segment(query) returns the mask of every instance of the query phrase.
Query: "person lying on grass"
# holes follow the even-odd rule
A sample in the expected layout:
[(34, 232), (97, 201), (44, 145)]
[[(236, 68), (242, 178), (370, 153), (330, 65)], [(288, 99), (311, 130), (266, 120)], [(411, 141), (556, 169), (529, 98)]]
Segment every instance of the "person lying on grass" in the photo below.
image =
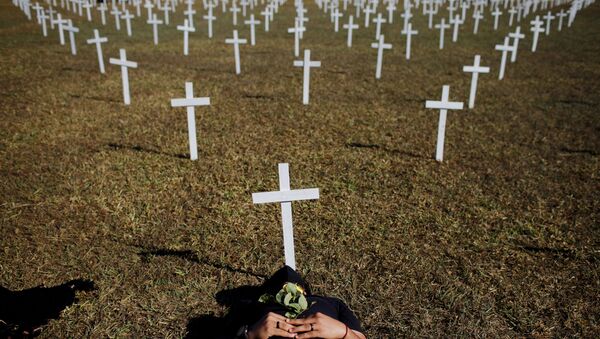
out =
[(359, 321), (353, 313), (340, 299), (329, 297), (313, 295), (308, 286), (296, 271), (285, 265), (266, 281), (262, 286), (263, 293), (256, 305), (256, 311), (253, 316), (254, 320), (250, 319), (249, 324), (242, 326), (238, 332), (239, 337), (251, 339), (283, 338), (366, 339), (362, 331)]

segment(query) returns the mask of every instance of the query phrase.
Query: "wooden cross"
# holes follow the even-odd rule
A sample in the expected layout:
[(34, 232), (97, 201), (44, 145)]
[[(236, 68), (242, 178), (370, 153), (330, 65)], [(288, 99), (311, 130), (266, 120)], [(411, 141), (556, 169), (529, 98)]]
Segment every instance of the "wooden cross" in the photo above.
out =
[(469, 99), (468, 108), (472, 109), (474, 106), (477, 88), (478, 81), (478, 77), (479, 73), (489, 73), (490, 69), (489, 67), (480, 66), (480, 55), (475, 55), (474, 60), (474, 64), (471, 66), (463, 66), (463, 72), (473, 73), (472, 74)]
[(526, 36), (520, 32), (520, 26), (517, 26), (515, 32), (511, 33), (508, 34), (509, 37), (514, 39), (513, 42), (513, 47), (511, 55), (511, 62), (515, 62), (516, 60), (518, 47), (519, 45), (519, 40), (524, 38)]
[(314, 200), (319, 199), (319, 188), (290, 190), (289, 164), (285, 163), (280, 163), (278, 167), (279, 173), (279, 191), (252, 193), (252, 199), (254, 204), (272, 203), (280, 203), (281, 207), (284, 247), (285, 264), (295, 270), (296, 266), (295, 258), (292, 213), (292, 209), (291, 202), (305, 200)]
[(158, 25), (163, 23), (163, 21), (157, 19), (157, 15), (156, 14), (152, 14), (152, 19), (147, 21), (147, 23), (152, 25), (153, 27), (153, 39), (154, 45), (158, 45)]
[(392, 45), (388, 43), (388, 44), (384, 43), (384, 35), (380, 35), (379, 40), (378, 42), (370, 44), (372, 48), (377, 48), (378, 50), (377, 56), (376, 75), (376, 79), (380, 79), (381, 77), (382, 64), (383, 52), (384, 49), (391, 49)]
[(411, 36), (413, 35), (417, 35), (419, 31), (413, 30), (412, 29), (412, 23), (408, 23), (407, 29), (406, 30), (401, 32), (401, 34), (407, 35), (406, 48), (406, 59), (408, 60), (410, 59), (411, 51)]
[(505, 37), (504, 42), (502, 45), (495, 45), (495, 50), (501, 51), (502, 53), (501, 62), (499, 71), (499, 75), (498, 80), (502, 80), (504, 76), (506, 63), (507, 53), (513, 50), (513, 46), (510, 45), (509, 41), (510, 37)]
[(251, 14), (250, 16), (250, 20), (247, 20), (243, 22), (247, 25), (250, 25), (250, 42), (251, 46), (254, 46), (255, 44), (255, 26), (261, 23), (260, 21), (256, 20), (255, 21), (254, 14)]
[(343, 28), (348, 30), (347, 42), (347, 46), (350, 47), (352, 46), (352, 33), (354, 29), (358, 29), (359, 27), (359, 25), (357, 24), (353, 24), (353, 16), (351, 15), (350, 14), (348, 24), (344, 24), (343, 27)]
[(216, 18), (213, 14), (213, 8), (212, 4), (208, 6), (208, 14), (203, 16), (204, 19), (208, 21), (208, 37), (211, 38), (213, 37), (212, 22), (217, 19)]
[(445, 29), (450, 28), (450, 25), (445, 23), (445, 18), (442, 18), (440, 24), (436, 24), (435, 27), (435, 28), (440, 29), (439, 49), (443, 49), (444, 47), (444, 33)]
[(90, 39), (87, 40), (87, 44), (96, 44), (96, 48), (97, 52), (100, 71), (100, 73), (104, 74), (105, 73), (105, 69), (101, 44), (106, 42), (109, 40), (105, 37), (100, 37), (99, 35), (99, 31), (96, 29), (94, 29), (94, 38)]
[(189, 139), (190, 159), (193, 161), (198, 159), (198, 152), (196, 132), (195, 111), (195, 106), (206, 106), (210, 105), (210, 97), (205, 97), (195, 98), (193, 94), (193, 82), (186, 82), (185, 85), (186, 98), (172, 99), (171, 104), (172, 107), (186, 107), (187, 112), (188, 132)]
[(239, 39), (238, 36), (238, 31), (234, 29), (233, 34), (233, 38), (228, 38), (225, 40), (226, 44), (233, 44), (234, 48), (234, 54), (235, 62), (236, 74), (241, 74), (240, 57), (239, 45), (242, 44), (246, 44), (248, 40), (244, 39)]
[(303, 104), (308, 106), (309, 100), (309, 95), (310, 73), (310, 68), (315, 67), (321, 67), (321, 61), (311, 61), (310, 59), (311, 51), (307, 49), (304, 52), (304, 60), (295, 60), (292, 64), (296, 67), (303, 67)]
[(137, 62), (133, 62), (126, 59), (126, 49), (120, 49), (120, 59), (110, 58), (108, 63), (116, 65), (121, 66), (122, 81), (123, 87), (123, 94), (125, 106), (130, 104), (129, 82), (128, 77), (128, 69), (129, 67), (133, 68), (137, 68)]
[(195, 28), (190, 25), (188, 19), (184, 19), (184, 26), (178, 25), (176, 30), (183, 31), (184, 37), (183, 54), (187, 56), (189, 50), (188, 46), (189, 34), (191, 32), (195, 32)]
[(441, 101), (435, 101), (427, 100), (425, 104), (426, 108), (439, 109), (440, 114), (439, 118), (437, 139), (436, 154), (436, 160), (441, 163), (443, 160), (444, 147), (445, 129), (447, 114), (447, 110), (463, 110), (463, 102), (449, 102), (449, 85), (444, 85), (443, 88)]
[(538, 39), (539, 37), (539, 33), (543, 32), (546, 30), (542, 27), (543, 23), (544, 22), (540, 20), (538, 15), (535, 20), (531, 21), (532, 26), (530, 30), (533, 32), (532, 52), (535, 52), (537, 48)]

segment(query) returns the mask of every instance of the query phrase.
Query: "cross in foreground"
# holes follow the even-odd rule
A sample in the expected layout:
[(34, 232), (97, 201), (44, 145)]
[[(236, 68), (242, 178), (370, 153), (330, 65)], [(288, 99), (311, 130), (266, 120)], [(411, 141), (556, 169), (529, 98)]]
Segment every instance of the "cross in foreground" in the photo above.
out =
[(186, 107), (187, 111), (188, 132), (189, 140), (190, 158), (192, 161), (198, 159), (196, 130), (195, 113), (195, 106), (206, 106), (210, 105), (210, 98), (206, 97), (194, 98), (193, 93), (193, 82), (186, 82), (185, 85), (186, 98), (172, 99), (171, 104), (172, 107)]
[(311, 51), (307, 49), (304, 52), (304, 60), (295, 60), (293, 64), (296, 67), (303, 67), (303, 104), (308, 106), (309, 100), (309, 95), (310, 73), (310, 67), (321, 67), (321, 61), (311, 61), (310, 58)]
[(129, 67), (133, 68), (137, 68), (137, 62), (134, 62), (127, 60), (126, 53), (126, 49), (120, 49), (120, 59), (110, 58), (108, 63), (116, 65), (121, 66), (122, 82), (123, 86), (123, 90), (124, 104), (129, 106), (130, 102), (130, 96), (128, 74), (128, 69)]
[(291, 201), (314, 200), (319, 199), (319, 188), (290, 190), (289, 167), (288, 163), (280, 163), (278, 167), (279, 173), (279, 181), (280, 191), (252, 193), (253, 204), (272, 203), (281, 203), (281, 209), (283, 232), (284, 244), (285, 264), (295, 270), (296, 269), (293, 232), (292, 210)]
[(427, 100), (425, 104), (426, 108), (439, 109), (440, 113), (439, 118), (437, 139), (436, 154), (436, 159), (439, 163), (443, 161), (444, 144), (445, 133), (445, 129), (447, 114), (447, 109), (456, 110), (463, 110), (463, 102), (449, 102), (449, 85), (444, 85), (443, 88), (441, 101), (435, 101)]

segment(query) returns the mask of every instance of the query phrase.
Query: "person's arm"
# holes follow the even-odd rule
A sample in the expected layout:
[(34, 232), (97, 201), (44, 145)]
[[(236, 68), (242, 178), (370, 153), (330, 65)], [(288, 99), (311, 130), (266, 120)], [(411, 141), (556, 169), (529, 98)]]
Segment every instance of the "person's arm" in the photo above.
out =
[(360, 332), (351, 329), (345, 324), (324, 314), (318, 312), (304, 319), (289, 319), (288, 323), (295, 326), (289, 331), (293, 334), (299, 333), (296, 338), (301, 339), (317, 338), (332, 339), (366, 339), (365, 335)]
[(270, 312), (260, 320), (256, 323), (248, 330), (247, 335), (247, 339), (267, 339), (272, 336), (277, 336), (287, 338), (294, 338), (295, 334), (290, 331), (293, 326), (286, 322), (286, 318), (278, 314)]

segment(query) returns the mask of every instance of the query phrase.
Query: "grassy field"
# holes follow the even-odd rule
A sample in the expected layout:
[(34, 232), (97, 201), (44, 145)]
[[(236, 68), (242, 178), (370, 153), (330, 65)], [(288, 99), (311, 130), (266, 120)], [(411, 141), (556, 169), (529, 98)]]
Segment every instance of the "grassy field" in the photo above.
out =
[[(11, 290), (58, 285), (72, 279), (91, 279), (98, 289), (78, 294), (79, 300), (42, 329), (42, 337), (184, 337), (195, 318), (226, 315), (227, 307), (216, 302), (215, 293), (245, 285), (256, 285), (284, 263), (278, 205), (252, 205), (251, 193), (278, 189), (277, 162), (290, 162), (292, 188), (320, 187), (321, 200), (293, 204), (298, 268), (318, 293), (340, 297), (354, 309), (371, 338), (463, 336), (565, 336), (598, 337), (600, 333), (600, 161), (600, 7), (596, 4), (580, 12), (571, 28), (541, 36), (537, 53), (530, 53), (529, 23), (516, 63), (508, 65), (505, 80), (497, 81), (500, 54), (493, 49), (508, 31), (506, 12), (499, 31), (493, 31), (489, 13), (474, 36), (470, 18), (454, 45), (446, 34), (446, 49), (438, 50), (438, 30), (428, 30), (426, 17), (416, 14), (411, 61), (405, 61), (400, 17), (382, 30), (394, 49), (384, 52), (383, 77), (375, 81), (374, 25), (355, 31), (354, 48), (347, 49), (345, 32), (334, 33), (329, 17), (307, 2), (309, 21), (301, 48), (309, 48), (322, 67), (311, 71), (311, 105), (302, 106), (302, 70), (293, 66), (293, 36), (285, 31), (293, 25), (293, 1), (284, 4), (267, 34), (259, 27), (256, 46), (241, 46), (242, 74), (235, 76), (232, 47), (223, 41), (232, 35), (231, 17), (217, 12), (214, 39), (207, 39), (206, 22), (197, 20), (197, 32), (190, 37), (190, 56), (182, 56), (182, 35), (174, 26), (183, 22), (182, 7), (168, 27), (159, 27), (160, 45), (153, 46), (151, 26), (135, 18), (132, 39), (115, 30), (112, 16), (100, 32), (110, 40), (104, 47), (106, 61), (126, 46), (128, 58), (139, 63), (139, 69), (130, 70), (132, 105), (122, 105), (120, 69), (107, 63), (107, 75), (99, 74), (95, 48), (84, 44), (94, 26), (76, 16), (78, 56), (71, 56), (68, 45), (60, 46), (56, 30), (47, 37), (7, 0), (0, 0), (0, 285)], [(461, 67), (472, 63), (474, 54), (482, 54), (482, 64), (492, 66), (491, 74), (481, 76), (476, 109), (449, 112), (444, 163), (433, 161), (439, 112), (424, 109), (425, 99), (440, 100), (442, 85), (449, 84), (451, 100), (467, 102), (470, 78)], [(197, 108), (199, 161), (188, 160), (186, 110), (170, 108), (170, 99), (184, 96), (184, 81), (193, 81), (196, 96), (210, 96), (212, 106)], [(238, 26), (241, 37), (249, 38), (249, 28)]]

